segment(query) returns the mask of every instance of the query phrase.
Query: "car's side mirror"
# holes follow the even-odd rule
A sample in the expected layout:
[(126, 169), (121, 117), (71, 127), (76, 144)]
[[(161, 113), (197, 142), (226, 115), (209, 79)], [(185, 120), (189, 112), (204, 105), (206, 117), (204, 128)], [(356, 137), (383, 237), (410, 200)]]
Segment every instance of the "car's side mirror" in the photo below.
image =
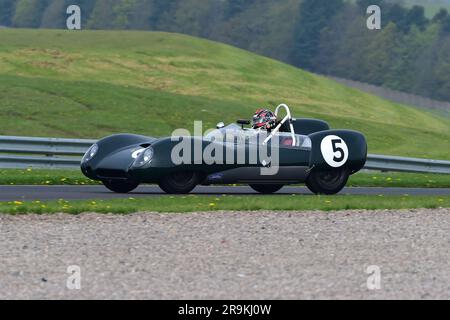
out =
[(218, 129), (220, 129), (226, 126), (225, 125), (223, 122), (218, 122), (220, 123), (217, 123), (216, 128)]

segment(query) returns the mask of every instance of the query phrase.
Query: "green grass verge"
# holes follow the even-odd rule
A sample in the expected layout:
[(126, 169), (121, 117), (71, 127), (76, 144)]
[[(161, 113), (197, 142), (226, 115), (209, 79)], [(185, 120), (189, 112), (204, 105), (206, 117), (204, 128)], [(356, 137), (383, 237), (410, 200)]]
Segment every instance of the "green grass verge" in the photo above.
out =
[(45, 202), (36, 201), (32, 202), (13, 201), (9, 202), (0, 202), (0, 212), (8, 214), (45, 213), (56, 213), (60, 212), (73, 214), (77, 214), (86, 212), (113, 213), (121, 214), (139, 212), (188, 212), (224, 210), (229, 211), (284, 210), (288, 211), (313, 210), (329, 211), (334, 210), (361, 209), (373, 210), (378, 209), (394, 209), (427, 208), (450, 207), (450, 196), (431, 196), (411, 197), (407, 195), (401, 196), (315, 196), (293, 195), (255, 196), (204, 196), (191, 195), (187, 196), (172, 196), (154, 197), (134, 199), (98, 200), (68, 201), (61, 199), (57, 201)]
[(99, 182), (87, 178), (82, 174), (80, 170), (63, 170), (27, 169), (0, 169), (0, 185), (84, 185), (99, 184)]
[(436, 174), (403, 173), (395, 173), (369, 172), (371, 173), (361, 172), (351, 176), (347, 185), (353, 187), (394, 187), (417, 188), (450, 188), (450, 175)]
[(182, 127), (192, 130), (193, 120), (204, 120), (204, 130), (212, 127), (219, 121), (232, 122), (239, 118), (250, 118), (256, 108), (276, 105), (283, 102), (290, 105), (296, 117), (314, 117), (327, 120), (332, 127), (358, 130), (366, 134), (370, 153), (443, 159), (450, 159), (450, 118), (387, 101), (276, 61), (226, 45), (183, 35), (155, 32), (113, 31), (81, 31), (0, 29), (0, 135), (52, 136), (88, 138), (98, 138), (115, 133), (128, 132), (154, 136), (169, 135), (174, 129)]
[[(373, 172), (369, 173), (361, 172), (349, 178), (348, 186), (357, 187), (405, 187), (414, 188), (418, 187), (427, 188), (450, 188), (450, 175), (428, 174), (402, 173), (387, 173)], [(83, 176), (79, 170), (53, 170), (31, 169), (26, 170), (4, 169), (0, 171), (0, 185), (86, 185), (99, 184), (99, 182), (91, 180)]]

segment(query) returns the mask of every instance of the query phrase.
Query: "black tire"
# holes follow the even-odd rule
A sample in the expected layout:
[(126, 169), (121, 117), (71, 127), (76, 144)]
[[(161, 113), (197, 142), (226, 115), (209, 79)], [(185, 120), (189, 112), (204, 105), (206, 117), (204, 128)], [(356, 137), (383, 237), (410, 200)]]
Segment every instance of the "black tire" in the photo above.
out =
[(347, 183), (349, 176), (348, 170), (342, 169), (337, 170), (317, 171), (311, 172), (306, 182), (306, 185), (310, 191), (316, 194), (334, 195), (340, 192), (344, 188)]
[(159, 187), (164, 191), (169, 194), (186, 194), (192, 191), (197, 185), (200, 181), (199, 176), (196, 172), (176, 172), (162, 178), (159, 182)]
[(273, 184), (250, 184), (249, 186), (254, 190), (260, 193), (265, 194), (271, 194), (276, 192), (280, 190), (285, 185)]
[(111, 180), (106, 180), (102, 181), (105, 187), (114, 192), (119, 193), (128, 193), (132, 191), (138, 187), (140, 183), (133, 180), (117, 180), (113, 179)]

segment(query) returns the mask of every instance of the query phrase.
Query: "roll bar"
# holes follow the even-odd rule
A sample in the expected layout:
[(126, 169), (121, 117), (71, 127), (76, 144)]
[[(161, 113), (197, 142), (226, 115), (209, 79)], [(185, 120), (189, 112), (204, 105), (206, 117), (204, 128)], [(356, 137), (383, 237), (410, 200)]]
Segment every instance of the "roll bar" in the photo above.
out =
[(274, 134), (278, 133), (282, 125), (287, 121), (288, 121), (292, 139), (292, 146), (296, 146), (296, 140), (295, 133), (292, 122), (292, 118), (291, 113), (289, 107), (285, 104), (280, 104), (275, 111), (275, 115), (278, 117), (279, 110), (283, 108), (286, 112), (286, 115), (280, 122), (276, 127), (276, 128), (272, 130), (269, 136), (264, 140), (263, 144), (267, 144), (267, 142), (271, 140)]

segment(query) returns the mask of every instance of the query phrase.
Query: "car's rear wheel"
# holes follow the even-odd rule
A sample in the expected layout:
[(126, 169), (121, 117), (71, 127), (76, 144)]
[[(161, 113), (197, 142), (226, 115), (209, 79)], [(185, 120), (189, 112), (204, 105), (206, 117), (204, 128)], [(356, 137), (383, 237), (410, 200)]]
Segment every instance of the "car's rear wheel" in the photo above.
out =
[(306, 182), (306, 185), (310, 191), (316, 194), (334, 195), (340, 192), (345, 186), (348, 180), (349, 174), (348, 170), (344, 169), (333, 169), (335, 170), (315, 171), (311, 172)]
[(106, 180), (102, 181), (105, 187), (114, 192), (119, 193), (128, 193), (132, 191), (138, 187), (140, 183), (130, 179), (128, 180), (118, 180), (112, 179), (110, 180)]
[(250, 184), (249, 186), (254, 190), (260, 193), (265, 194), (271, 194), (276, 192), (280, 190), (285, 185), (273, 184)]
[(196, 172), (186, 171), (176, 172), (168, 175), (162, 178), (159, 182), (159, 187), (167, 193), (172, 194), (186, 194), (192, 191), (196, 187), (199, 182), (199, 176)]

